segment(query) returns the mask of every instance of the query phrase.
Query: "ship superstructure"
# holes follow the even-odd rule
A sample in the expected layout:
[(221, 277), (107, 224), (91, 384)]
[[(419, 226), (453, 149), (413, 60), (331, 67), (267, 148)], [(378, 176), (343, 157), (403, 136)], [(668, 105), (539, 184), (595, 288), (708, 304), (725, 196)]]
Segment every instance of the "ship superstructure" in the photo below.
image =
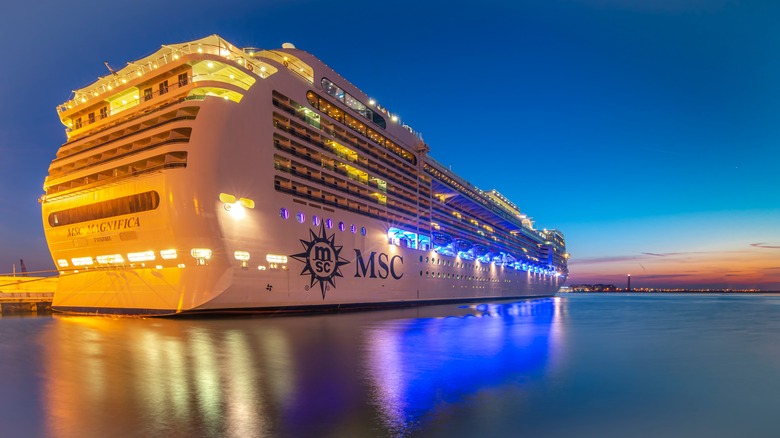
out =
[(482, 191), (434, 160), (419, 134), (315, 57), (288, 44), (277, 50), (239, 49), (216, 35), (190, 42), (163, 46), (160, 50), (77, 91), (57, 110), (69, 136), (50, 166), (41, 200), (45, 235), (61, 277), (52, 307), (59, 310), (84, 313), (153, 314), (244, 309), (289, 310), (553, 295), (567, 278), (564, 237), (558, 230), (538, 230), (521, 210), (497, 191)]

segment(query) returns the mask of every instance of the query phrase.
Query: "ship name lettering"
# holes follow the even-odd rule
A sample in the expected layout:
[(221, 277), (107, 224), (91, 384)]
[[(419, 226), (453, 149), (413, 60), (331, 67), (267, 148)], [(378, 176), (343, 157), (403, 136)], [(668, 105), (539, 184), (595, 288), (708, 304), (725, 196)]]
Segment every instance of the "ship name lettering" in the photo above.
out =
[(359, 277), (378, 278), (385, 279), (389, 276), (397, 280), (403, 278), (403, 272), (399, 273), (397, 271), (403, 263), (403, 257), (396, 255), (392, 257), (385, 253), (381, 253), (371, 252), (366, 261), (360, 250), (355, 249), (356, 257), (356, 270), (355, 277)]
[(135, 228), (140, 226), (140, 221), (139, 217), (133, 217), (129, 218), (119, 219), (92, 224), (68, 228), (68, 237), (74, 237), (100, 233), (110, 231), (122, 230)]

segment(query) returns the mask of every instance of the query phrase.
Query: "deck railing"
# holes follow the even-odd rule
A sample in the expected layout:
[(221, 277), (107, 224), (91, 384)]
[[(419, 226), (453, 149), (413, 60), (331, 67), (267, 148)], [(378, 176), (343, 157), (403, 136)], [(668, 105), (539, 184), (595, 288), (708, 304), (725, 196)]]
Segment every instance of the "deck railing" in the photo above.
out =
[[(101, 78), (92, 86), (79, 90), (74, 90), (72, 99), (56, 108), (60, 112), (65, 112), (73, 106), (85, 103), (91, 99), (99, 96), (148, 73), (172, 62), (176, 62), (183, 56), (191, 54), (206, 54), (219, 56), (235, 62), (246, 67), (260, 78), (267, 76), (268, 66), (273, 70), (277, 69), (258, 60), (257, 56), (275, 60), (279, 55), (272, 51), (258, 50), (249, 54), (228, 44), (219, 38), (219, 44), (213, 44), (194, 42), (173, 46), (163, 46), (163, 50), (159, 51), (157, 56), (152, 55), (148, 58), (138, 61), (128, 63), (128, 66)], [(290, 71), (311, 83), (312, 78), (301, 72), (308, 72), (311, 68), (304, 68), (305, 64), (289, 58), (284, 64)]]

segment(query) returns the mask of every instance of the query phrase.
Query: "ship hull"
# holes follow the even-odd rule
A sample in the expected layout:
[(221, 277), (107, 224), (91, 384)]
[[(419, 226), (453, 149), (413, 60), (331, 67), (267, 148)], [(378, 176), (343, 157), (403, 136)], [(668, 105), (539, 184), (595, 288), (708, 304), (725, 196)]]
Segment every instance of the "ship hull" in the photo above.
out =
[[(192, 313), (249, 311), (258, 312), (290, 312), (406, 306), (450, 302), (552, 296), (563, 283), (561, 278), (488, 263), (440, 255), (434, 251), (424, 252), (387, 244), (387, 225), (341, 214), (342, 219), (360, 221), (356, 233), (326, 228), (323, 222), (317, 227), (310, 223), (301, 224), (294, 220), (277, 218), (276, 228), (268, 231), (279, 240), (271, 245), (267, 239), (257, 239), (253, 246), (245, 239), (239, 242), (225, 240), (208, 262), (201, 266), (190, 256), (190, 262), (162, 267), (151, 264), (142, 267), (112, 266), (62, 275), (52, 308), (56, 311), (87, 314), (161, 315)], [(245, 267), (230, 262), (228, 255), (238, 250), (254, 254), (269, 254), (268, 247), (275, 249), (274, 254), (288, 257), (284, 263), (248, 260)], [(337, 264), (336, 268), (316, 268), (328, 263)], [(360, 232), (366, 227), (366, 237)]]
[[(59, 110), (71, 136), (50, 166), (41, 202), (46, 242), (61, 273), (52, 308), (62, 312), (138, 315), (247, 310), (290, 311), (409, 305), (454, 301), (552, 296), (567, 277), (561, 235), (534, 230), (513, 204), (474, 188), (429, 158), (420, 138), (379, 106), (367, 107), (368, 97), (310, 54), (294, 49), (246, 54), (215, 36), (168, 47), (85, 89)], [(337, 80), (349, 94), (332, 84)]]

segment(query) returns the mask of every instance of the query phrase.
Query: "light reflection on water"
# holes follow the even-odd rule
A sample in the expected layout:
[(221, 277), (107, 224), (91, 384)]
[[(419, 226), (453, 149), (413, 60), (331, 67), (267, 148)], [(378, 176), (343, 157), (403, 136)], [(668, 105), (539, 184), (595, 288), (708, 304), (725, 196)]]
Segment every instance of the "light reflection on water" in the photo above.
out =
[[(402, 435), (415, 433), (440, 402), (453, 403), (484, 386), (499, 385), (513, 376), (544, 371), (555, 300), (547, 299), (513, 303), (465, 306), (440, 306), (373, 312), (281, 317), (202, 319), (132, 319), (62, 316), (24, 320), (37, 334), (25, 330), (23, 335), (36, 339), (31, 348), (41, 355), (40, 369), (33, 374), (36, 386), (23, 389), (40, 395), (40, 407), (26, 411), (32, 422), (11, 422), (18, 432), (27, 436), (44, 435), (56, 437), (91, 436), (305, 436)], [(21, 342), (11, 343), (12, 349), (21, 350)]]
[(780, 386), (780, 296), (605, 296), (596, 294), (467, 306), (452, 305), (370, 312), (280, 317), (186, 319), (128, 319), (67, 316), (0, 319), (0, 436), (48, 437), (159, 436), (183, 437), (324, 436), (521, 436), (537, 437), (774, 436), (780, 425), (775, 413)]
[(386, 322), (367, 329), (366, 346), (367, 371), (372, 383), (374, 403), (380, 411), (388, 431), (400, 434), (410, 434), (426, 422), (427, 418), (437, 414), (436, 406), (457, 404), (478, 391), (513, 383), (543, 372), (547, 364), (551, 340), (550, 335), (559, 299), (548, 299), (507, 304), (483, 304), (471, 307), (479, 317), (410, 319)]

